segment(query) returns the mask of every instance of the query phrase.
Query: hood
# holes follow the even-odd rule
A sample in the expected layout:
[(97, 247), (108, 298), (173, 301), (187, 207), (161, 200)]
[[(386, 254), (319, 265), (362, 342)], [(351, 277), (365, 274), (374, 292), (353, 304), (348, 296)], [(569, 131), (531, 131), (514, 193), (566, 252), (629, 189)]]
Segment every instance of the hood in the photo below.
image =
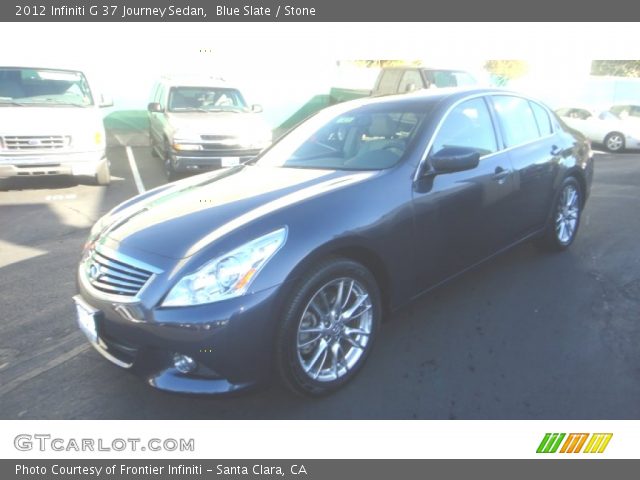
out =
[(140, 250), (170, 258), (178, 259), (191, 256), (218, 239), (251, 222), (259, 220), (273, 212), (335, 189), (363, 180), (372, 175), (371, 172), (352, 172), (253, 166), (239, 166), (209, 175), (201, 175), (176, 184), (114, 213), (105, 219), (101, 235), (120, 244), (123, 250)]
[(91, 107), (71, 107), (61, 106), (43, 107), (25, 106), (21, 107), (9, 106), (0, 106), (0, 135), (69, 135), (73, 136), (79, 132), (100, 131), (104, 128), (100, 111)]
[(187, 136), (194, 136), (214, 134), (219, 135), (240, 136), (257, 129), (266, 130), (268, 128), (261, 115), (253, 113), (233, 112), (181, 112), (177, 113), (168, 113), (169, 121), (176, 133), (187, 132)]

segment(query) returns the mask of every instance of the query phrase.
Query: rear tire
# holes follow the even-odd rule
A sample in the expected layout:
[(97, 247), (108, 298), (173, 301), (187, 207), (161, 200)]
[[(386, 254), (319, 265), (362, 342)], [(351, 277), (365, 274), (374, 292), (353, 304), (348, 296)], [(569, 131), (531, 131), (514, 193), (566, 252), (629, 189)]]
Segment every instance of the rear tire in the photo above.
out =
[(611, 132), (605, 137), (604, 141), (604, 145), (607, 150), (612, 153), (616, 153), (621, 152), (625, 149), (625, 138), (623, 134), (619, 132)]
[(334, 258), (319, 264), (305, 275), (291, 295), (285, 307), (276, 340), (276, 365), (278, 376), (282, 384), (293, 392), (308, 396), (319, 396), (326, 395), (340, 388), (352, 379), (364, 364), (372, 348), (381, 319), (382, 311), (380, 293), (374, 277), (363, 265), (347, 259)]
[(579, 183), (575, 177), (568, 177), (563, 182), (554, 201), (550, 218), (548, 224), (542, 237), (537, 240), (536, 244), (544, 250), (551, 251), (562, 251), (568, 248), (573, 242), (578, 232), (583, 204), (582, 190)]

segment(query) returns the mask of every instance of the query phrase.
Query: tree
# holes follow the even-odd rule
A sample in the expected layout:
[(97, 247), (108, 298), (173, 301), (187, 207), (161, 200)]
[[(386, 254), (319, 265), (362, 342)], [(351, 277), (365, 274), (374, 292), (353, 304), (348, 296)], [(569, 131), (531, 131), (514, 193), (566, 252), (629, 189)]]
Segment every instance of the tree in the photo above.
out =
[(640, 60), (593, 60), (591, 66), (591, 75), (603, 76), (606, 75), (626, 77), (640, 77)]
[(489, 73), (499, 78), (507, 80), (511, 80), (519, 78), (528, 72), (528, 66), (526, 62), (522, 60), (489, 60), (485, 63), (484, 67)]

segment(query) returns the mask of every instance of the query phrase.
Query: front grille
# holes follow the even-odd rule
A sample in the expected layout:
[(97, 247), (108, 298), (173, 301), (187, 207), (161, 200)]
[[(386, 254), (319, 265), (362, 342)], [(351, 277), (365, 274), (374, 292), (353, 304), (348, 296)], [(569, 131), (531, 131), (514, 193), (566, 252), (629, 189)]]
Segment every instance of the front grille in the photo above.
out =
[(96, 289), (106, 293), (127, 296), (134, 296), (142, 289), (153, 273), (148, 271), (108, 257), (94, 250), (90, 255), (85, 265), (85, 274), (90, 284)]
[(213, 142), (237, 140), (237, 136), (227, 135), (201, 135), (201, 139), (205, 141), (213, 141)]
[(241, 139), (236, 136), (228, 135), (201, 135), (201, 139), (205, 142), (202, 146), (204, 150), (236, 150), (242, 148)]
[(253, 149), (249, 150), (245, 149), (231, 148), (227, 149), (214, 146), (209, 147), (204, 144), (202, 152), (202, 156), (210, 157), (214, 157), (218, 156), (223, 157), (247, 157), (248, 160), (256, 156), (262, 150), (258, 149)]
[(55, 150), (63, 149), (69, 146), (71, 138), (71, 136), (53, 135), (51, 136), (6, 136), (2, 137), (2, 142), (7, 150), (20, 151)]

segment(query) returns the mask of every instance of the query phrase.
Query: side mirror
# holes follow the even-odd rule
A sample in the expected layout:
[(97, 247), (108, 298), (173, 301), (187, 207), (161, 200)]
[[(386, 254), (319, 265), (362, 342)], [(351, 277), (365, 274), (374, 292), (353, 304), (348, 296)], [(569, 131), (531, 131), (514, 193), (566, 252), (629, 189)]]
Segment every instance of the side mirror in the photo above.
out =
[(470, 170), (478, 166), (480, 158), (480, 153), (474, 149), (466, 147), (444, 147), (429, 158), (433, 170), (430, 172), (435, 174), (442, 173), (449, 173)]
[(114, 105), (113, 100), (112, 98), (104, 94), (101, 94), (100, 97), (99, 107), (102, 108), (106, 108), (111, 107)]
[(257, 104), (255, 104), (251, 106), (251, 111), (254, 113), (261, 113), (263, 110), (262, 106)]
[(147, 108), (149, 112), (157, 113), (161, 113), (163, 110), (161, 105), (159, 104), (161, 103), (153, 102), (151, 103), (149, 103)]

